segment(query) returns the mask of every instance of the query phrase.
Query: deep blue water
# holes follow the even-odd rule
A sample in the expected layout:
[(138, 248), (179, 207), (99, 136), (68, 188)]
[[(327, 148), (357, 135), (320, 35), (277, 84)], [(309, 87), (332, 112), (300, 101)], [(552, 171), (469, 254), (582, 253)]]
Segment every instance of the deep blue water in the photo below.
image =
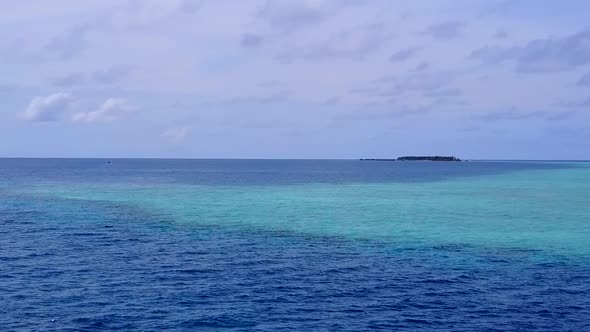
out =
[(570, 166), (566, 163), (534, 162), (478, 162), (438, 163), (434, 165), (430, 162), (389, 162), (346, 160), (229, 160), (151, 159), (1, 159), (0, 170), (4, 175), (0, 183), (16, 185), (38, 181), (80, 181), (160, 184), (158, 183), (209, 185), (276, 185), (318, 183), (348, 183), (353, 182), (368, 183), (391, 182), (426, 182), (458, 177), (489, 175), (521, 170), (566, 168)]
[[(495, 175), (524, 178), (530, 174), (563, 174), (577, 165), (562, 163), (400, 163), (345, 161), (132, 160), (86, 160), (0, 159), (0, 331), (109, 331), (113, 330), (170, 331), (236, 330), (245, 331), (416, 330), (439, 331), (590, 331), (590, 262), (585, 254), (550, 252), (524, 245), (514, 248), (473, 242), (403, 244), (370, 236), (346, 237), (327, 231), (312, 232), (273, 225), (273, 213), (256, 206), (247, 211), (223, 210), (229, 215), (199, 215), (124, 198), (137, 193), (126, 189), (153, 190), (154, 195), (194, 186), (204, 195), (221, 187), (236, 203), (246, 191), (269, 190), (279, 196), (297, 189), (297, 195), (288, 198), (298, 203), (319, 184), (333, 194), (362, 185), (412, 186), (475, 179), (495, 179)], [(269, 227), (235, 224), (242, 216), (260, 216)], [(301, 218), (326, 218), (325, 212), (302, 211)], [(382, 205), (368, 206), (364, 202), (362, 209), (383, 209)], [(377, 211), (396, 217), (398, 210)], [(89, 186), (95, 191), (81, 198)], [(65, 195), (64, 190), (72, 190), (77, 196)], [(108, 190), (109, 196), (98, 196)]]

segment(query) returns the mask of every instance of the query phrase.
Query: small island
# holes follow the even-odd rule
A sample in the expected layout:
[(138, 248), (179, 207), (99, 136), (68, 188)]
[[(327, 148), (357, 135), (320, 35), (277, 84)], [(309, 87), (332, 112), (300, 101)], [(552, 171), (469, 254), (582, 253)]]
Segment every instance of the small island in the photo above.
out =
[(397, 161), (460, 161), (462, 160), (453, 156), (403, 156), (397, 158)]
[(462, 160), (453, 156), (403, 156), (395, 159), (361, 159), (359, 160), (366, 161), (452, 161), (457, 162)]

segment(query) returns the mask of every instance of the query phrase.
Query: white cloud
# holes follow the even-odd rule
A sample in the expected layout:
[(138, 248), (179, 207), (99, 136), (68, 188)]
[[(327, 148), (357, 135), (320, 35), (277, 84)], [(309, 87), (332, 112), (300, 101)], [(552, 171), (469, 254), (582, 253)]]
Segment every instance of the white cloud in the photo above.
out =
[(74, 114), (71, 121), (79, 123), (87, 123), (108, 122), (116, 120), (123, 116), (124, 116), (137, 110), (137, 107), (129, 103), (126, 99), (120, 98), (108, 98), (98, 110), (89, 112), (81, 112)]
[(187, 126), (183, 126), (179, 127), (171, 128), (163, 132), (161, 136), (167, 140), (174, 143), (177, 143), (185, 139), (188, 134), (189, 134), (190, 130), (191, 129)]
[(28, 121), (39, 122), (44, 122), (57, 121), (60, 117), (70, 106), (73, 100), (73, 99), (68, 93), (57, 93), (44, 97), (36, 96), (30, 103), (26, 109), (21, 115), (22, 118)]

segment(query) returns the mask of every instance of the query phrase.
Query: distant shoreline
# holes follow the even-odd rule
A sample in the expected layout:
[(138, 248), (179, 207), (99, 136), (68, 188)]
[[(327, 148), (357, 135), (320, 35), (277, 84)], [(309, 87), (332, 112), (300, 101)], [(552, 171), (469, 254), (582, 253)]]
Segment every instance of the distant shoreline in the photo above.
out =
[[(20, 156), (1, 156), (0, 160), (189, 160), (221, 160), (230, 161), (234, 160), (241, 161), (319, 161), (397, 161), (397, 158), (393, 159), (389, 158), (230, 158), (208, 157), (119, 157), (58, 157), (42, 157)], [(464, 159), (461, 161), (480, 162), (564, 162), (574, 162), (589, 163), (590, 159), (485, 159), (471, 158), (469, 159)]]
[(388, 158), (380, 159), (382, 158), (368, 159), (362, 158), (359, 160), (364, 161), (437, 161), (458, 162), (463, 160), (453, 156), (404, 156), (393, 159), (386, 159)]

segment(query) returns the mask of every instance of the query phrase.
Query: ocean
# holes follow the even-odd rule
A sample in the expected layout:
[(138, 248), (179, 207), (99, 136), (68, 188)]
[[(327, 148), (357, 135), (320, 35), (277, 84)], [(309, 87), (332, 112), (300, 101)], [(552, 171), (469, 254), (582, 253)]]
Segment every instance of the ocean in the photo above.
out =
[(223, 331), (362, 331), (366, 330), (425, 331), (590, 331), (590, 163), (523, 161), (421, 162), (387, 162), (344, 160), (187, 160), (153, 159), (0, 159), (0, 331)]

